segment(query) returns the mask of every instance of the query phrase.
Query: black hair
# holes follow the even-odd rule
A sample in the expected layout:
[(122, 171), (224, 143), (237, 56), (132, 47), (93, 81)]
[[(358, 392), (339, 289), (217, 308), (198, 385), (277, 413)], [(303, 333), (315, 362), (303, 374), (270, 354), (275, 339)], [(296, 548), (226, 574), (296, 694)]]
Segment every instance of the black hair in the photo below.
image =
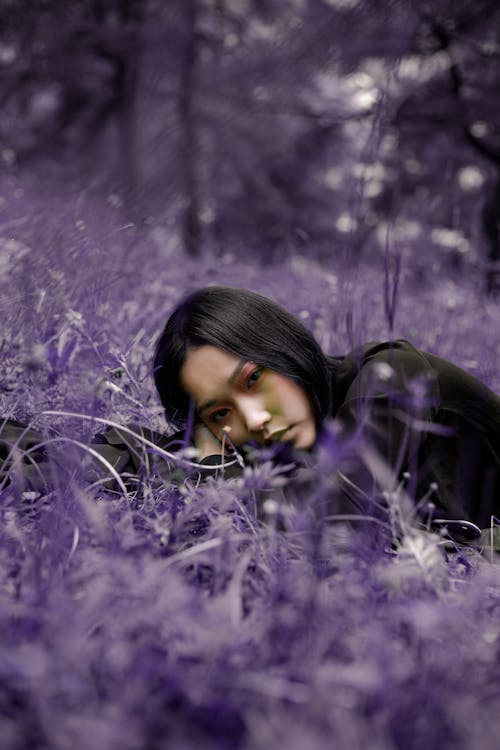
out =
[(243, 289), (218, 286), (210, 286), (196, 291), (183, 300), (172, 312), (156, 345), (153, 369), (155, 383), (169, 423), (179, 427), (186, 426), (189, 410), (189, 398), (180, 384), (180, 372), (189, 348), (211, 345), (244, 359), (255, 362), (288, 377), (301, 386), (310, 398), (318, 428), (331, 407), (328, 361), (312, 335), (300, 321), (282, 307), (262, 295)]

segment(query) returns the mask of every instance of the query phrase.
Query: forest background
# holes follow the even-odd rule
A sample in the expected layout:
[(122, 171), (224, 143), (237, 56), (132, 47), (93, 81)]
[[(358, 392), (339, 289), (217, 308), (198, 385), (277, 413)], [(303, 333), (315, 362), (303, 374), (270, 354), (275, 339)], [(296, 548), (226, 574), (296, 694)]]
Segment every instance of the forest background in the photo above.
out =
[[(334, 491), (334, 457), (315, 493), (264, 472), (239, 485), (225, 482), (166, 490), (143, 477), (135, 493), (82, 483), (80, 475), (97, 422), (137, 423), (161, 430), (167, 428), (151, 380), (151, 350), (170, 309), (187, 291), (211, 282), (245, 286), (268, 295), (302, 318), (326, 351), (340, 355), (362, 341), (398, 336), (453, 360), (500, 391), (500, 107), (500, 6), (493, 0), (202, 0), (0, 0), (0, 202), (1, 416), (30, 424), (64, 446), (65, 467), (54, 457), (53, 488), (34, 493), (17, 481), (2, 488), (1, 574), (2, 620), (0, 730), (6, 747), (95, 748), (192, 747), (329, 747), (333, 735), (339, 747), (497, 747), (500, 740), (500, 649), (498, 564), (461, 551), (448, 557), (436, 535), (411, 536), (390, 551), (345, 530), (342, 540), (316, 528), (306, 510), (318, 495)], [(251, 516), (247, 501), (256, 490), (269, 494), (266, 520)]]

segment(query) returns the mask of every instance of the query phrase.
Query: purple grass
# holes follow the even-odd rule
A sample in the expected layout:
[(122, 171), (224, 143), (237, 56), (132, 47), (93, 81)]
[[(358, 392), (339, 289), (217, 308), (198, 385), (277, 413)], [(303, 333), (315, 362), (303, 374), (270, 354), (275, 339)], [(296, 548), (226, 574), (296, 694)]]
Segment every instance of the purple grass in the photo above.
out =
[[(81, 303), (71, 362), (64, 356), (55, 361), (41, 349), (35, 370), (26, 367), (26, 346), (38, 346), (40, 331), (53, 326), (54, 346), (66, 328), (65, 306), (75, 307), (64, 295), (51, 304), (52, 324), (42, 313), (22, 330), (23, 348), (6, 352), (12, 367), (19, 366), (19, 389), (3, 393), (4, 414), (23, 418), (26, 406), (18, 394), (29, 394), (28, 404), (38, 428), (53, 430), (55, 486), (48, 494), (22, 490), (22, 475), (2, 492), (0, 555), (2, 628), (0, 729), (4, 748), (190, 748), (331, 747), (494, 747), (500, 736), (499, 630), (500, 568), (472, 550), (449, 551), (440, 536), (416, 529), (402, 492), (394, 494), (396, 527), (358, 517), (355, 525), (335, 510), (340, 448), (333, 432), (320, 474), (305, 467), (290, 476), (287, 462), (272, 464), (265, 457), (240, 478), (168, 484), (143, 475), (135, 488), (88, 486), (81, 479), (82, 445), (106, 421), (163, 427), (148, 371), (153, 342), (181, 286), (190, 275), (189, 263), (171, 263), (164, 284), (156, 283), (154, 264), (142, 270), (125, 302), (109, 288)], [(482, 360), (477, 336), (463, 338), (463, 327), (486, 331), (492, 351), (498, 344), (498, 330), (485, 324), (494, 311), (469, 304), (478, 295), (465, 281), (451, 319), (440, 285), (421, 291), (404, 285), (404, 268), (395, 335), (410, 335), (415, 305), (434, 323), (419, 330), (416, 342), (467, 363)], [(312, 262), (290, 260), (286, 268), (264, 270), (246, 266), (248, 285), (273, 295), (305, 320), (332, 352), (346, 351), (346, 331), (328, 328), (337, 299), (321, 269)], [(374, 287), (373, 273), (348, 281), (357, 299), (365, 301), (361, 336), (385, 335), (383, 295), (366, 295)], [(216, 280), (236, 284), (242, 273), (242, 264), (223, 266)], [(210, 259), (196, 264), (196, 284), (213, 280)], [(447, 351), (441, 352), (433, 335), (443, 325), (448, 326)], [(44, 261), (59, 268), (61, 285), (68, 272), (63, 255)], [(92, 316), (100, 305), (115, 314), (101, 315), (98, 338)], [(93, 423), (62, 413), (79, 409), (95, 419)], [(14, 268), (8, 295), (16, 297)], [(384, 289), (383, 272), (376, 283)]]
[[(244, 286), (269, 296), (301, 318), (327, 353), (341, 355), (360, 342), (398, 337), (453, 361), (500, 391), (499, 298), (484, 292), (496, 274), (498, 127), (498, 3), (317, 2), (152, 3), (109, 3), (75, 3), (75, 13), (61, 14), (61, 3), (44, 3), (39, 22), (25, 0), (18, 31), (0, 44), (0, 63), (6, 78), (0, 133), (11, 138), (0, 154), (0, 312), (1, 318), (0, 433), (11, 418), (30, 426), (40, 438), (31, 443), (29, 427), (0, 466), (10, 470), (0, 485), (0, 750), (354, 750), (488, 750), (500, 747), (500, 560), (489, 549), (463, 548), (431, 530), (433, 489), (414, 499), (411, 472), (398, 485), (392, 472), (356, 444), (341, 444), (335, 423), (328, 424), (314, 459), (290, 457), (289, 445), (255, 449), (254, 461), (234, 477), (229, 470), (244, 459), (229, 453), (209, 479), (203, 479), (197, 457), (186, 445), (178, 457), (136, 434), (137, 426), (170, 433), (152, 383), (152, 349), (171, 309), (185, 294), (206, 283)], [(388, 515), (354, 514), (340, 502), (349, 450), (358, 450), (384, 485)], [(92, 440), (108, 428), (123, 425), (134, 439), (141, 469), (128, 474), (92, 450)], [(127, 88), (124, 95), (108, 102), (115, 76)], [(425, 399), (425, 383), (415, 383), (413, 400)], [(95, 45), (88, 24), (93, 11), (98, 29)], [(42, 468), (38, 460), (42, 445), (49, 456)]]

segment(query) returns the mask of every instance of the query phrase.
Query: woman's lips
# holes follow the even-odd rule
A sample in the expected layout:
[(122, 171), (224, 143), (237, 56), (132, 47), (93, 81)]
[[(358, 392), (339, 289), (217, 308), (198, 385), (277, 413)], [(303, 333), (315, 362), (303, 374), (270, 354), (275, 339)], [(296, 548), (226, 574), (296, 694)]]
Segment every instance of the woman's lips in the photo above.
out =
[(282, 441), (288, 438), (284, 437), (293, 429), (294, 425), (289, 426), (285, 427), (275, 430), (265, 437), (266, 444), (270, 444), (276, 441)]

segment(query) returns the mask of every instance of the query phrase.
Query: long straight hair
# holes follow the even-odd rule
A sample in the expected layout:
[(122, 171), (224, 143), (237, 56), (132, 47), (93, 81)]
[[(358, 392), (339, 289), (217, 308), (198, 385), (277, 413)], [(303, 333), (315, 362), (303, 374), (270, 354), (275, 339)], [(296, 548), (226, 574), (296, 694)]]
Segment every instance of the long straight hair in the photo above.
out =
[(331, 379), (329, 362), (312, 335), (299, 320), (280, 306), (262, 295), (243, 289), (219, 286), (212, 286), (197, 290), (184, 299), (172, 312), (156, 345), (153, 369), (154, 380), (169, 423), (179, 428), (186, 425), (189, 412), (189, 398), (180, 384), (180, 372), (189, 349), (207, 345), (211, 345), (243, 359), (254, 362), (292, 379), (306, 392), (312, 405), (318, 428), (331, 409)]

